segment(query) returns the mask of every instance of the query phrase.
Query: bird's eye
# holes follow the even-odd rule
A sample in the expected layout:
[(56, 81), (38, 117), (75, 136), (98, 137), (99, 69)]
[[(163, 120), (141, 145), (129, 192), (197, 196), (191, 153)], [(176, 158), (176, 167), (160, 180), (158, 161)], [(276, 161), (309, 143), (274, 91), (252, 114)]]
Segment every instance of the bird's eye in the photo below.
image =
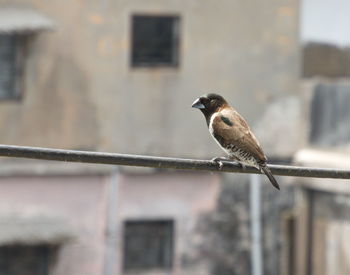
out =
[(211, 101), (207, 98), (203, 98), (203, 100), (202, 100), (204, 104), (207, 104)]

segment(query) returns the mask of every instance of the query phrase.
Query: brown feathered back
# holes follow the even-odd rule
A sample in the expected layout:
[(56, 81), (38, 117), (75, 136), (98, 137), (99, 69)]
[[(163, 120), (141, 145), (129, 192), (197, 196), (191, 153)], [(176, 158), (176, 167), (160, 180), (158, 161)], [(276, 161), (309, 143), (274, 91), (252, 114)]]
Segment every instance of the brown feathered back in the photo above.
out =
[[(247, 123), (241, 115), (235, 110), (231, 107), (225, 107), (215, 114), (212, 126), (215, 133), (222, 139), (220, 142), (223, 146), (230, 144), (234, 144), (251, 155), (255, 158), (260, 162), (265, 163), (267, 159), (259, 144), (259, 142), (251, 131)], [(222, 117), (227, 118), (232, 124), (232, 126), (225, 123)]]

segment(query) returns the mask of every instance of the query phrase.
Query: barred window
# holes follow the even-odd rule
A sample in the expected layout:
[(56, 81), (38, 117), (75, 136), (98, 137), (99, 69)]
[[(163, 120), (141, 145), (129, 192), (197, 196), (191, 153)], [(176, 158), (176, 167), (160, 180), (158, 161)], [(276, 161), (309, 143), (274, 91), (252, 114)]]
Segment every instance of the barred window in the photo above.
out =
[(172, 265), (173, 254), (174, 224), (173, 220), (163, 220), (159, 221), (126, 221), (124, 227), (124, 270), (127, 271), (133, 270), (166, 269), (170, 269)]
[(54, 255), (57, 248), (45, 245), (35, 245), (31, 246), (23, 245), (8, 245), (6, 246), (0, 246), (0, 274), (13, 275), (49, 275), (50, 266), (54, 261)]
[(310, 116), (311, 127), (310, 132), (310, 142), (314, 145), (322, 147), (337, 146), (349, 144), (350, 138), (350, 126), (349, 122), (350, 118), (350, 110), (348, 106), (350, 101), (350, 85), (345, 83), (321, 83), (316, 85), (313, 94)]
[(178, 59), (179, 37), (178, 30), (179, 20), (179, 16), (154, 16), (136, 15), (132, 17), (132, 45), (131, 62), (133, 67), (158, 66), (171, 66), (175, 67), (178, 66)]
[(20, 63), (21, 59), (20, 53), (21, 43), (23, 43), (22, 37), (16, 35), (10, 34), (1, 34), (0, 37), (0, 94), (0, 99), (16, 99), (20, 97), (21, 65)]

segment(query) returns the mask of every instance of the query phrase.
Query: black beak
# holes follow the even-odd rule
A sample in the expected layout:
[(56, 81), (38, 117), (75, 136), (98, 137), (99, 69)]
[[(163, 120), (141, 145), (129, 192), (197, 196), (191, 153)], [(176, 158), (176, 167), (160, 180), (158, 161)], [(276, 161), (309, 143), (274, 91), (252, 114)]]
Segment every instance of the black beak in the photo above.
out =
[(193, 108), (204, 109), (205, 109), (205, 106), (201, 103), (201, 99), (199, 98), (198, 98), (193, 102), (192, 106)]

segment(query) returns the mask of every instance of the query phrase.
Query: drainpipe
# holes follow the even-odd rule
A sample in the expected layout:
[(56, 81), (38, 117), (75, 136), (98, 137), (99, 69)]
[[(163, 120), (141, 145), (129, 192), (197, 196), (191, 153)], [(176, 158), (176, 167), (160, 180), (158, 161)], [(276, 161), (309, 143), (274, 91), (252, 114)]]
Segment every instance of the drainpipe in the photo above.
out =
[(262, 256), (261, 235), (261, 179), (260, 175), (254, 174), (250, 174), (250, 212), (251, 234), (251, 261), (252, 275), (263, 275), (263, 261)]
[(112, 275), (117, 274), (117, 267), (116, 263), (117, 255), (117, 247), (118, 249), (117, 242), (117, 237), (118, 230), (117, 232), (118, 220), (116, 210), (118, 196), (119, 174), (119, 170), (117, 166), (113, 170), (109, 179), (108, 180), (107, 206), (106, 225), (106, 236), (105, 249), (104, 266), (104, 270), (103, 275)]

